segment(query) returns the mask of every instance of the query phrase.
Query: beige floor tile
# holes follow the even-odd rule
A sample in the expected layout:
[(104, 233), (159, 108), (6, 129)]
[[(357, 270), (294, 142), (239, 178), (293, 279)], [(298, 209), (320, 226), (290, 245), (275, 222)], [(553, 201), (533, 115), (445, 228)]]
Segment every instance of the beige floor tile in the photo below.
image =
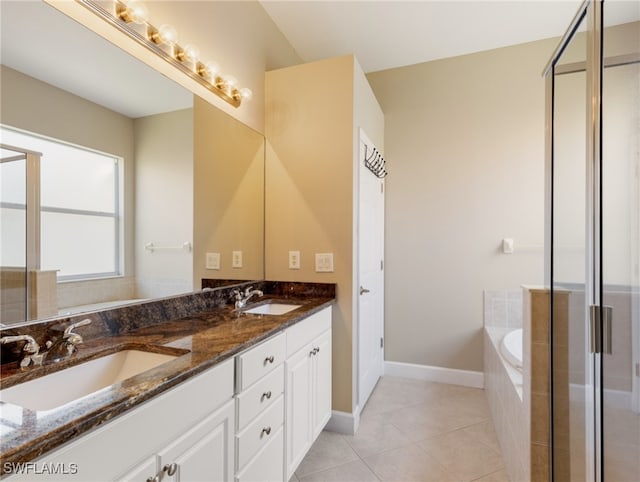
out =
[(430, 438), (419, 443), (420, 447), (444, 466), (446, 470), (460, 480), (465, 480), (469, 481), (492, 473), (504, 468), (501, 455), (486, 445), (473, 439), (463, 429)]
[(411, 440), (416, 442), (435, 435), (441, 434), (483, 422), (488, 421), (489, 417), (488, 412), (480, 405), (473, 407), (469, 401), (458, 402), (444, 399), (436, 402), (427, 402), (391, 412), (380, 414), (379, 417), (394, 425), (406, 436)]
[(487, 482), (503, 482), (507, 480), (496, 435), (490, 420), (489, 410), (484, 390), (394, 377), (383, 377), (379, 381), (361, 415), (358, 433), (352, 436), (323, 432), (301, 464), (291, 482), (369, 480), (440, 482), (477, 480)]
[(510, 482), (507, 474), (504, 469), (498, 471), (482, 477), (474, 480), (473, 482)]
[(314, 472), (323, 471), (354, 460), (358, 460), (358, 456), (341, 435), (333, 432), (323, 431), (300, 464), (294, 474), (299, 478)]
[(313, 473), (307, 476), (300, 478), (300, 482), (377, 482), (380, 480), (376, 476), (362, 460), (356, 460), (333, 468), (328, 470)]
[(352, 436), (343, 436), (345, 440), (358, 455), (362, 458), (406, 445), (411, 444), (411, 440), (407, 437), (397, 428), (393, 425), (387, 422), (382, 418), (370, 418), (362, 421), (356, 434)]
[(403, 482), (419, 481), (422, 482), (446, 482), (456, 480), (439, 464), (437, 460), (424, 452), (418, 447), (414, 445), (410, 445), (373, 456), (365, 458), (364, 461), (371, 469), (382, 481)]
[(497, 436), (491, 421), (487, 421), (481, 423), (475, 424), (462, 429), (462, 432), (468, 434), (469, 437), (488, 446), (498, 453), (502, 453)]

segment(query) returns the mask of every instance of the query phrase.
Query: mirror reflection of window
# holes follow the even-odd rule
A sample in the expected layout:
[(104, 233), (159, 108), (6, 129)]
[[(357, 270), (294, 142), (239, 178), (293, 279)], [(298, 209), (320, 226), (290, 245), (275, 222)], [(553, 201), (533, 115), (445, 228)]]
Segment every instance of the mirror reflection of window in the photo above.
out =
[(120, 235), (121, 215), (119, 205), (122, 159), (115, 156), (76, 146), (25, 132), (2, 127), (0, 133), (4, 143), (43, 153), (40, 166), (40, 225), (41, 239), (40, 266), (42, 270), (55, 270), (59, 281), (63, 280), (82, 279), (116, 276), (120, 274)]

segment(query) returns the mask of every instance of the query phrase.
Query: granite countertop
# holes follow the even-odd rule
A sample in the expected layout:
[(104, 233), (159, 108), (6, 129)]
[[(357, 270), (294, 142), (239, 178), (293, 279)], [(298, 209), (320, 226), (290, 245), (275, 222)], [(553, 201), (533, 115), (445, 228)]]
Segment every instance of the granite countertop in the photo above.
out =
[(173, 360), (75, 401), (47, 411), (35, 411), (7, 403), (0, 403), (0, 455), (4, 464), (31, 461), (177, 385), (298, 322), (310, 315), (333, 303), (334, 299), (329, 297), (280, 298), (267, 295), (248, 306), (258, 305), (269, 301), (302, 304), (299, 308), (282, 315), (238, 314), (231, 305), (219, 307), (177, 319), (143, 327), (127, 333), (86, 340), (75, 354), (63, 362), (20, 370), (17, 366), (3, 368), (0, 382), (4, 388), (57, 371), (64, 368), (125, 349), (132, 349), (177, 355)]

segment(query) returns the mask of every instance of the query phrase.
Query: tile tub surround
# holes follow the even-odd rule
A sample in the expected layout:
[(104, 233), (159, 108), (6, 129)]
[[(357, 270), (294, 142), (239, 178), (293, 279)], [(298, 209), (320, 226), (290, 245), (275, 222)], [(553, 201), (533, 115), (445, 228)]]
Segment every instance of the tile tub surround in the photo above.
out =
[[(510, 480), (517, 481), (530, 480), (529, 463), (529, 414), (521, 397), (523, 387), (518, 394), (518, 388), (512, 380), (508, 370), (513, 368), (501, 356), (499, 346), (503, 336), (512, 329), (504, 327), (485, 327), (484, 334), (484, 358), (485, 390), (493, 423), (504, 457), (505, 468)], [(518, 373), (520, 379), (523, 377)]]
[[(529, 480), (542, 481), (549, 480), (550, 428), (550, 412), (549, 317), (550, 313), (549, 290), (544, 288), (523, 286), (522, 293), (523, 367), (521, 376), (500, 354), (500, 344), (502, 337), (512, 329), (508, 324), (502, 323), (497, 326), (485, 326), (485, 347), (484, 356), (486, 389), (492, 416), (501, 446), (504, 451), (507, 470), (512, 480)], [(560, 309), (561, 304), (557, 304), (556, 309)]]
[[(74, 356), (61, 363), (20, 370), (15, 362), (3, 365), (1, 383), (3, 388), (56, 371), (65, 367), (128, 348), (180, 355), (172, 361), (71, 403), (47, 412), (47, 417), (37, 417), (39, 413), (4, 403), (0, 421), (1, 426), (0, 455), (3, 461), (16, 463), (30, 461), (115, 417), (251, 346), (290, 326), (334, 302), (334, 297), (294, 297), (272, 296), (268, 291), (264, 298), (299, 303), (303, 306), (286, 314), (277, 316), (238, 314), (230, 302), (230, 289), (221, 289), (153, 302), (153, 310), (145, 304), (90, 314), (95, 323), (76, 330), (85, 337), (85, 342)], [(130, 311), (135, 308), (139, 317), (147, 311), (154, 317), (150, 320), (142, 320)], [(14, 331), (26, 332), (29, 327), (33, 333), (47, 333), (41, 326), (39, 332), (30, 325)], [(122, 324), (118, 327), (118, 318), (114, 311), (122, 311)], [(252, 285), (257, 288), (269, 286), (256, 281)], [(57, 319), (58, 327), (67, 326), (61, 322)], [(76, 321), (84, 317), (74, 317), (70, 321)], [(50, 321), (49, 329), (57, 326)]]

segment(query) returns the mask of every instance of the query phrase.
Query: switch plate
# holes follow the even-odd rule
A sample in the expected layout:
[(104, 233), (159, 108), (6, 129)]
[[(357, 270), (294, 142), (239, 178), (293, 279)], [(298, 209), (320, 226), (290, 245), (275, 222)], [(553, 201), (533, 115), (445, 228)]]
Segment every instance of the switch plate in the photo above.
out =
[(300, 251), (289, 251), (289, 269), (300, 269)]
[(233, 251), (232, 254), (232, 268), (242, 268), (243, 264), (243, 259), (242, 251)]
[(207, 252), (209, 253), (206, 253), (206, 269), (217, 270), (221, 269), (220, 268), (220, 253), (211, 252)]
[(333, 253), (315, 253), (315, 267), (316, 272), (334, 272), (333, 259)]

